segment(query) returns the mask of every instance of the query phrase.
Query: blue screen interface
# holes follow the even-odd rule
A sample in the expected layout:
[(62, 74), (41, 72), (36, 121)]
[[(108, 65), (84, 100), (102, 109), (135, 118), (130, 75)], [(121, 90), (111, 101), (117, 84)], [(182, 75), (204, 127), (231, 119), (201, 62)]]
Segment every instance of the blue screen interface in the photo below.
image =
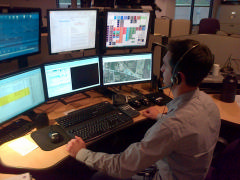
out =
[(37, 12), (23, 12), (21, 13), (12, 13), (0, 14), (0, 61), (17, 57), (34, 53), (39, 52), (39, 40), (40, 42), (39, 33), (40, 29), (39, 28), (39, 19), (40, 14)]

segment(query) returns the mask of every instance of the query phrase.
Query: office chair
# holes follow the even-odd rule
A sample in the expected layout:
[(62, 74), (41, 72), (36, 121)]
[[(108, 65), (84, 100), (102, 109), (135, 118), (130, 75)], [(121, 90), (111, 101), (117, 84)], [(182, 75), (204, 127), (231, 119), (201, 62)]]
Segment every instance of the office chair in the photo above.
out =
[(215, 161), (211, 166), (205, 179), (206, 180), (235, 180), (240, 179), (240, 138), (237, 139), (233, 141), (228, 145), (226, 147), (221, 153), (218, 157), (216, 157)]
[(200, 20), (199, 27), (199, 32), (197, 33), (202, 34), (216, 34), (216, 32), (220, 30), (220, 24), (218, 20), (214, 18), (204, 18)]

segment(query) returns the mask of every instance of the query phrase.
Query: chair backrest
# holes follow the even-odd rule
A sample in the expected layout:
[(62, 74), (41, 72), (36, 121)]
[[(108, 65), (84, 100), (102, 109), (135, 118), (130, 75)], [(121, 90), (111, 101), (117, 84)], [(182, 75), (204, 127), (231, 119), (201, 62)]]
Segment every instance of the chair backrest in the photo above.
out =
[(203, 18), (205, 19), (201, 19), (199, 25), (199, 32), (197, 33), (202, 34), (216, 34), (216, 32), (220, 30), (220, 24), (218, 20), (214, 18)]
[(240, 138), (230, 143), (220, 155), (219, 157), (211, 168), (205, 180), (227, 180), (225, 179), (231, 180), (235, 180), (240, 179)]

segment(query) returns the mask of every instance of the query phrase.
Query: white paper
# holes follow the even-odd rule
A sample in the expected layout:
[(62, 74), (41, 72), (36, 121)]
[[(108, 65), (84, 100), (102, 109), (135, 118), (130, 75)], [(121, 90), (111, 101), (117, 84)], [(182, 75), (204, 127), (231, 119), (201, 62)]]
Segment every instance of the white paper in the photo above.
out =
[(240, 106), (240, 95), (235, 95), (235, 99), (236, 103)]
[(29, 173), (25, 173), (23, 174), (18, 175), (5, 179), (8, 180), (31, 180), (31, 175)]
[(29, 153), (38, 147), (36, 144), (30, 141), (24, 137), (20, 137), (22, 138), (17, 139), (8, 145), (11, 148), (23, 156)]

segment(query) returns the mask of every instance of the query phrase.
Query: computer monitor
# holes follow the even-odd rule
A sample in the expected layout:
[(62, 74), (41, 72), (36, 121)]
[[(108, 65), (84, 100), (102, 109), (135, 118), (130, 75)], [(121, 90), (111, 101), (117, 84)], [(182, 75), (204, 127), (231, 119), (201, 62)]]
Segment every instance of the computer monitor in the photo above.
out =
[(27, 57), (36, 53), (40, 53), (40, 44), (41, 40), (40, 39), (41, 17), (41, 9), (35, 8), (14, 8), (12, 9), (10, 8), (4, 11), (0, 11), (0, 25), (1, 23), (0, 32), (0, 62), (16, 58), (18, 58), (18, 63), (20, 68), (28, 66)]
[(49, 54), (68, 53), (73, 51), (77, 51), (96, 48), (96, 41), (97, 21), (98, 9), (56, 9), (54, 10), (48, 10), (48, 24), (49, 46)]
[(45, 102), (45, 97), (42, 78), (41, 67), (36, 67), (38, 68), (33, 68), (16, 73), (0, 77), (0, 125), (15, 117), (27, 111), (31, 110), (37, 106)]
[(99, 57), (95, 56), (96, 57), (88, 57), (57, 62), (52, 63), (43, 65), (44, 74), (46, 83), (46, 88), (47, 96), (49, 100), (56, 99), (75, 93), (85, 91), (95, 87), (100, 86), (100, 78), (99, 61)]
[(137, 54), (127, 54), (117, 55), (103, 56), (102, 59), (102, 85), (105, 86), (117, 85), (128, 84), (138, 83), (150, 81), (152, 80), (152, 53), (139, 53)]
[(150, 11), (138, 10), (110, 10), (106, 12), (105, 39), (104, 41), (106, 49), (121, 48), (132, 48), (130, 49), (137, 48), (146, 48), (148, 44), (149, 27), (150, 17)]

